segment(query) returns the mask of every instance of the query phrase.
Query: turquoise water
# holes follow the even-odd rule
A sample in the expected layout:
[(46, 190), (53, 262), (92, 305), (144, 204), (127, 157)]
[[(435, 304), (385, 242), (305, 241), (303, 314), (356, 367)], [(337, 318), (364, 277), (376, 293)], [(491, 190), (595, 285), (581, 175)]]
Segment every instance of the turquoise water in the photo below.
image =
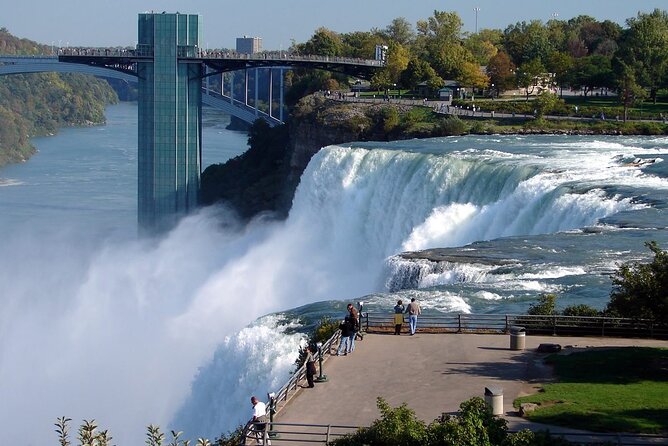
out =
[[(40, 152), (26, 163), (0, 168), (0, 401), (0, 426), (9, 444), (18, 444), (31, 431), (35, 445), (55, 441), (51, 427), (56, 417), (65, 415), (77, 420), (94, 418), (111, 431), (117, 444), (139, 444), (149, 423), (186, 431), (186, 438), (215, 437), (245, 420), (248, 396), (277, 389), (289, 375), (301, 338), (301, 332), (323, 315), (340, 316), (347, 302), (364, 301), (371, 311), (389, 311), (398, 298), (418, 297), (426, 312), (472, 312), (501, 313), (525, 311), (541, 292), (557, 292), (561, 306), (584, 302), (602, 309), (610, 292), (610, 275), (620, 262), (648, 258), (643, 243), (651, 239), (668, 245), (666, 208), (668, 139), (647, 137), (497, 136), (428, 139), (385, 143), (353, 143), (327, 148), (315, 156), (301, 179), (288, 220), (278, 223), (260, 217), (245, 228), (235, 222), (234, 213), (222, 206), (198, 211), (161, 239), (138, 239), (136, 228), (136, 105), (124, 104), (108, 108), (108, 126), (66, 129), (56, 136), (34, 140)], [(227, 117), (208, 110), (204, 116), (204, 166), (233, 157), (245, 150), (247, 135), (224, 130)], [(475, 258), (503, 260), (502, 266), (483, 261), (442, 265), (404, 260), (398, 253), (439, 247)]]

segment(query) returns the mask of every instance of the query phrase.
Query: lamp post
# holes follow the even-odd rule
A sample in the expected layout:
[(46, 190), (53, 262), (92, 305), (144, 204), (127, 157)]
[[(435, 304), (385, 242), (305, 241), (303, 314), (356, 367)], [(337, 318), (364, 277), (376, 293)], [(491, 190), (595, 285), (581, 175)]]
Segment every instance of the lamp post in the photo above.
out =
[(480, 7), (477, 7), (473, 8), (473, 9), (475, 13), (475, 32), (477, 35), (478, 31), (478, 14), (481, 9)]
[(319, 376), (315, 378), (316, 383), (317, 382), (325, 382), (328, 380), (326, 375), (323, 374), (323, 366), (322, 347), (322, 343), (319, 341), (316, 345), (318, 349), (319, 371), (320, 369)]
[(276, 411), (276, 396), (274, 392), (267, 393), (269, 404), (269, 415), (270, 421), (268, 435), (271, 438), (276, 438), (279, 436), (277, 432), (273, 431), (273, 418)]

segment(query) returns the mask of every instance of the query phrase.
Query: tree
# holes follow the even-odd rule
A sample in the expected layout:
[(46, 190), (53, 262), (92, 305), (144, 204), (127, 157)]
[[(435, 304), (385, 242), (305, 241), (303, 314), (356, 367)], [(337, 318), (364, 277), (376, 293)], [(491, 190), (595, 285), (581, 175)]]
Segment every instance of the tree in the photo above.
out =
[(314, 34), (306, 43), (299, 45), (298, 53), (303, 54), (326, 56), (338, 56), (342, 54), (343, 46), (342, 40), (339, 34), (326, 28), (322, 27), (316, 30)]
[(387, 59), (384, 68), (376, 73), (372, 79), (372, 85), (380, 89), (387, 89), (397, 84), (403, 71), (409, 66), (409, 53), (404, 47), (397, 43), (390, 43), (387, 54)]
[(429, 87), (433, 89), (437, 89), (444, 85), (443, 79), (439, 77), (433, 68), (424, 60), (413, 57), (408, 63), (407, 67), (400, 75), (399, 83), (403, 86), (412, 90), (415, 90), (420, 83), (426, 81)]
[(497, 54), (499, 50), (499, 46), (503, 36), (500, 30), (483, 29), (478, 33), (470, 35), (464, 42), (464, 46), (472, 55), (475, 62), (483, 66), (488, 65), (491, 58)]
[(570, 85), (576, 89), (582, 88), (585, 98), (589, 92), (597, 88), (614, 88), (614, 75), (611, 65), (611, 60), (605, 56), (597, 55), (582, 57), (574, 61), (574, 65), (568, 76)]
[(567, 53), (559, 51), (555, 51), (548, 56), (546, 63), (546, 67), (548, 71), (554, 74), (554, 79), (560, 90), (560, 92), (563, 92), (563, 87), (568, 81), (570, 72), (574, 64), (573, 58)]
[(436, 71), (438, 75), (444, 79), (452, 79), (459, 75), (464, 62), (473, 62), (473, 55), (463, 46), (461, 36), (463, 23), (456, 12), (444, 12), (434, 11), (434, 15), (427, 20), (418, 21), (417, 25), (418, 35), (416, 41), (416, 46), (419, 56), (427, 60)]
[(618, 53), (625, 63), (634, 69), (637, 82), (644, 87), (649, 89), (651, 98), (656, 102), (656, 97), (658, 89), (666, 85), (668, 70), (668, 12), (656, 9), (651, 13), (638, 13), (638, 17), (627, 20), (628, 30), (623, 34), (621, 46)]
[(651, 263), (634, 262), (622, 264), (612, 277), (613, 286), (606, 312), (611, 315), (623, 317), (651, 319), (662, 324), (668, 324), (668, 252), (659, 248), (655, 241), (645, 242), (645, 246), (655, 255)]
[(646, 92), (636, 81), (634, 70), (629, 66), (619, 59), (615, 59), (614, 63), (616, 74), (617, 86), (619, 93), (619, 98), (624, 108), (623, 120), (626, 122), (628, 117), (628, 109), (636, 104), (636, 102), (641, 101), (646, 97)]
[(403, 17), (392, 19), (392, 22), (382, 31), (382, 35), (391, 41), (406, 46), (412, 44), (415, 38), (415, 32), (413, 26)]
[(481, 71), (481, 67), (477, 63), (469, 62), (464, 62), (459, 75), (457, 79), (462, 86), (480, 89), (488, 88), (489, 83), (489, 77)]
[(528, 23), (522, 22), (508, 26), (504, 32), (504, 43), (506, 50), (516, 65), (520, 65), (531, 61), (537, 59), (541, 61), (545, 60), (548, 54), (555, 50), (555, 43), (550, 40), (550, 34), (548, 29), (538, 20), (534, 20)]
[(491, 58), (487, 67), (487, 72), (490, 78), (490, 82), (494, 85), (497, 95), (501, 92), (507, 90), (514, 89), (516, 85), (515, 78), (515, 66), (508, 55), (505, 51), (501, 51)]
[(343, 45), (342, 54), (348, 57), (352, 57), (370, 59), (374, 59), (376, 46), (383, 43), (381, 37), (370, 32), (353, 32), (341, 35), (342, 45)]
[(536, 118), (541, 118), (555, 109), (560, 100), (556, 95), (548, 91), (542, 91), (537, 97), (535, 103), (536, 114)]
[(517, 70), (516, 77), (518, 86), (525, 89), (527, 102), (530, 94), (534, 93), (534, 91), (539, 92), (542, 88), (542, 83), (541, 81), (547, 71), (539, 59), (534, 59), (519, 66)]

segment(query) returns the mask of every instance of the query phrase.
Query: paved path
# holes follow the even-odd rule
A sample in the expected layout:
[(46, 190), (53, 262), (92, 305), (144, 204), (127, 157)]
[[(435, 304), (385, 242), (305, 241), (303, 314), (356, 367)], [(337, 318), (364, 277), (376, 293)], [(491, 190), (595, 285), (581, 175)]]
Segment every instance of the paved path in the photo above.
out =
[(385, 398), (394, 407), (405, 402), (422, 419), (429, 423), (443, 413), (456, 413), (460, 403), (474, 396), (483, 397), (486, 386), (502, 387), (504, 395), (504, 412), (511, 429), (527, 427), (527, 422), (518, 417), (512, 406), (513, 400), (517, 397), (536, 390), (538, 384), (550, 379), (550, 370), (542, 364), (543, 355), (534, 351), (540, 343), (559, 343), (567, 352), (573, 348), (640, 345), (668, 347), (668, 341), (631, 339), (536, 336), (526, 336), (526, 350), (514, 351), (509, 349), (509, 335), (443, 334), (418, 334), (414, 336), (402, 335), (369, 334), (356, 343), (356, 351), (348, 356), (332, 357), (325, 362), (324, 370), (329, 382), (319, 383), (312, 389), (303, 389), (277, 414), (276, 421), (285, 423), (332, 424), (356, 426), (367, 426), (379, 416), (375, 401), (378, 396)]

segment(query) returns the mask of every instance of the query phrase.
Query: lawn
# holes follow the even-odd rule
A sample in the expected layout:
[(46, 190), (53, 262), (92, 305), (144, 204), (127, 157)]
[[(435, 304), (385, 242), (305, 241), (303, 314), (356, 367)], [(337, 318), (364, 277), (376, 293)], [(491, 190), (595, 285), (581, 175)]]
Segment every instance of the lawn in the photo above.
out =
[(630, 347), (602, 350), (595, 350), (567, 355), (552, 355), (546, 359), (555, 367), (556, 383), (546, 384), (540, 393), (517, 399), (514, 403), (516, 407), (525, 402), (539, 403), (540, 407), (529, 415), (530, 421), (601, 432), (668, 433), (668, 349)]

